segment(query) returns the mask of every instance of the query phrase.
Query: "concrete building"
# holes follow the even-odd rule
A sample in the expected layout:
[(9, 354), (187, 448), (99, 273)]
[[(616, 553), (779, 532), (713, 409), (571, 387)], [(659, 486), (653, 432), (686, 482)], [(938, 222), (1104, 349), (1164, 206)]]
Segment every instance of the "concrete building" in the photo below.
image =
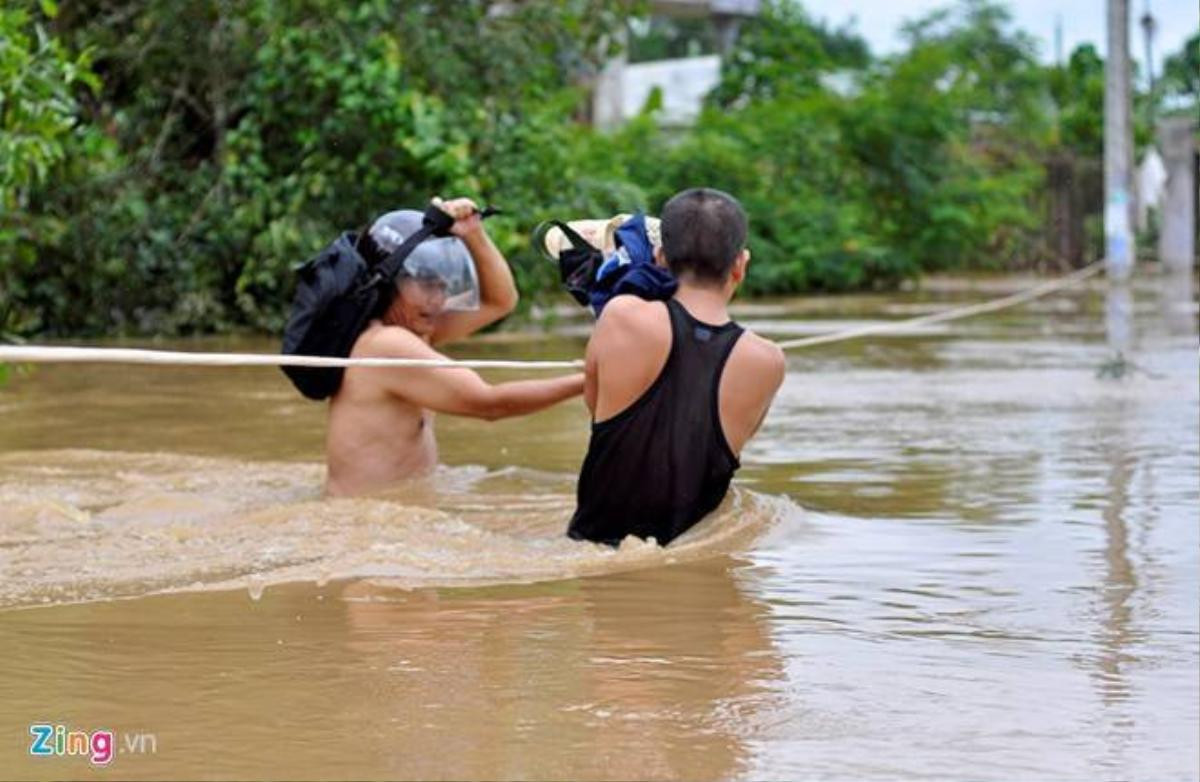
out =
[(629, 30), (622, 33), (620, 54), (610, 60), (598, 76), (593, 96), (592, 123), (601, 128), (614, 127), (634, 116), (642, 110), (653, 91), (657, 88), (662, 96), (661, 121), (668, 125), (687, 125), (698, 115), (704, 97), (719, 81), (722, 56), (729, 52), (736, 40), (741, 22), (760, 13), (760, 0), (654, 0), (651, 4), (651, 20), (687, 20), (694, 28), (698, 23), (708, 32), (706, 51), (687, 56), (639, 61), (630, 57), (631, 50), (636, 49), (636, 40), (631, 40)]

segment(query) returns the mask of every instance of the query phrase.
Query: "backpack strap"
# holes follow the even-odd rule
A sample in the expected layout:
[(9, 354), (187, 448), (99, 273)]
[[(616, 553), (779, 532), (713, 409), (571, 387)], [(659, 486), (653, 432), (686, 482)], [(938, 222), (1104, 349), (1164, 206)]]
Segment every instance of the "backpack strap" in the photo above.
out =
[(571, 243), (574, 248), (581, 249), (595, 249), (598, 253), (600, 248), (595, 248), (592, 244), (581, 236), (565, 222), (558, 220), (549, 220), (550, 224), (560, 229), (566, 237)]

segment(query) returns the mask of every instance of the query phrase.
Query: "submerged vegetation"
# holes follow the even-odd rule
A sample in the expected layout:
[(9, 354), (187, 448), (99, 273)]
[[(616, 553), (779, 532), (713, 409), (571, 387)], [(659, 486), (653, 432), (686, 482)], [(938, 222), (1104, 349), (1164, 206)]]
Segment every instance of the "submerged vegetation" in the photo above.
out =
[[(752, 215), (753, 293), (886, 287), (929, 269), (1029, 267), (1048, 261), (1046, 161), (1057, 154), (1097, 161), (1101, 152), (1103, 63), (1093, 47), (1080, 47), (1061, 68), (1042, 66), (1031, 38), (1013, 29), (1002, 5), (970, 0), (907, 25), (902, 53), (875, 59), (852, 29), (830, 29), (792, 2), (770, 2), (743, 30), (699, 119), (689, 129), (662, 129), (653, 97), (641, 115), (613, 132), (595, 131), (587, 120), (589, 88), (628, 19), (647, 10), (630, 0), (535, 0), (515, 5), (473, 0), (448, 6), (370, 0), (149, 0), (89, 0), (58, 6), (51, 0), (10, 0), (0, 12), (0, 334), (182, 333), (279, 328), (289, 302), (293, 268), (341, 230), (361, 225), (382, 209), (421, 203), (432, 194), (464, 194), (505, 208), (489, 227), (514, 264), (525, 303), (558, 295), (553, 268), (530, 253), (527, 233), (538, 220), (655, 208), (677, 188), (705, 183), (737, 194)], [(1170, 64), (1161, 92), (1140, 102), (1195, 106), (1195, 39)], [(643, 47), (673, 51), (662, 35)]]

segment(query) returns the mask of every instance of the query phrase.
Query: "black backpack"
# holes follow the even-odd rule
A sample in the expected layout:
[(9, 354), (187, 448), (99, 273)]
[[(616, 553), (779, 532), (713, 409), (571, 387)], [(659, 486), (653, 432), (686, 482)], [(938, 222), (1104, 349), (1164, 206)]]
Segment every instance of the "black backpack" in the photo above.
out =
[[(533, 242), (548, 258), (557, 262), (562, 283), (569, 294), (582, 306), (589, 306), (591, 290), (595, 287), (596, 270), (603, 264), (604, 256), (601, 250), (595, 247), (580, 235), (566, 223), (559, 220), (550, 220), (541, 224), (535, 229)], [(551, 226), (559, 228), (570, 242), (570, 246), (562, 249), (556, 257), (546, 251), (543, 242)]]
[[(381, 316), (390, 306), (395, 294), (394, 280), (405, 259), (419, 243), (432, 236), (447, 236), (455, 220), (432, 204), (424, 212), (423, 225), (384, 260), (372, 264), (359, 252), (357, 235), (349, 232), (343, 234), (317, 255), (298, 268), (296, 293), (283, 337), (282, 354), (289, 355), (346, 358), (371, 318)], [(283, 366), (282, 370), (305, 397), (322, 401), (337, 392), (344, 375), (344, 368)], [(489, 216), (495, 210), (487, 209), (482, 213)]]

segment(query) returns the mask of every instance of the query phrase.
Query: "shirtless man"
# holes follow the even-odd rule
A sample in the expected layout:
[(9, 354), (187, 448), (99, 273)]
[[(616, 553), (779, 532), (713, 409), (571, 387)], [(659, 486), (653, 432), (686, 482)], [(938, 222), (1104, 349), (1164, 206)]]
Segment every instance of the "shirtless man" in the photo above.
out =
[[(492, 420), (538, 411), (582, 392), (584, 375), (578, 373), (562, 377), (490, 384), (466, 368), (392, 368), (350, 367), (331, 403), (327, 439), (327, 492), (332, 495), (361, 494), (409, 477), (430, 473), (438, 461), (433, 425), (435, 411)], [(355, 343), (352, 358), (377, 357), (427, 359), (445, 359), (433, 346), (461, 339), (506, 316), (516, 307), (518, 294), (508, 265), (486, 232), (476, 206), (468, 198), (436, 203), (455, 219), (452, 239), (426, 240), (409, 258), (397, 279), (397, 295), (381, 319), (372, 321)], [(376, 221), (368, 235), (366, 251), (387, 254), (420, 226), (420, 213), (392, 212)], [(450, 297), (444, 268), (457, 260), (468, 266), (467, 275), (478, 279), (478, 292), (467, 290)], [(479, 298), (476, 307), (451, 309), (452, 300), (473, 297)], [(469, 255), (469, 262), (455, 243), (461, 241)]]
[(570, 537), (617, 545), (629, 533), (665, 545), (719, 505), (738, 466), (741, 449), (759, 427), (785, 375), (785, 359), (779, 347), (732, 322), (726, 306), (747, 274), (747, 218), (735, 199), (715, 189), (691, 189), (678, 194), (665, 205), (661, 215), (662, 245), (655, 254), (678, 278), (679, 288), (669, 301), (647, 301), (631, 295), (616, 296), (605, 306), (587, 346), (585, 400), (593, 415), (592, 434), (577, 488), (577, 507), (568, 529)]

